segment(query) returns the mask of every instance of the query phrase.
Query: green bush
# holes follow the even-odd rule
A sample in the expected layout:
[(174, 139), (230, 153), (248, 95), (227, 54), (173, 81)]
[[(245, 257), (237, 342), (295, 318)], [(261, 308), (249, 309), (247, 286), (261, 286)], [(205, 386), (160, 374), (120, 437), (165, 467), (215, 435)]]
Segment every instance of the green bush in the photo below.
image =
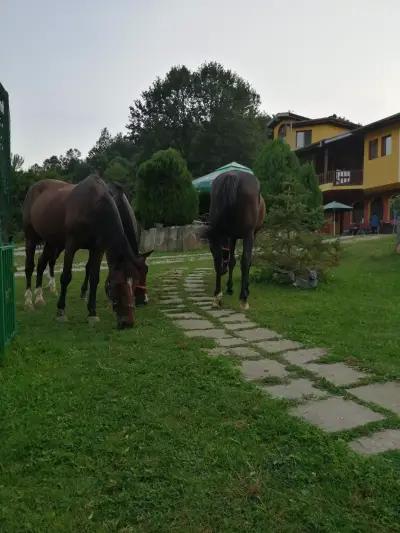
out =
[(153, 227), (157, 222), (167, 226), (176, 225), (183, 225), (191, 223), (198, 213), (198, 195), (191, 182), (192, 178), (185, 161), (177, 151), (171, 148), (156, 153), (148, 160), (141, 164), (138, 171), (137, 194), (136, 206), (139, 219), (145, 228)]

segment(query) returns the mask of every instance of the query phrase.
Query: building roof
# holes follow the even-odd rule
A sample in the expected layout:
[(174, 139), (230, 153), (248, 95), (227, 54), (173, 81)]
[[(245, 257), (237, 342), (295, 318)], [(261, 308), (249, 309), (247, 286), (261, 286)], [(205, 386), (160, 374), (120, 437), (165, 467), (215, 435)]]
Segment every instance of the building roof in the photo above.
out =
[(275, 127), (278, 123), (285, 119), (290, 120), (298, 121), (309, 120), (308, 117), (298, 115), (289, 111), (287, 112), (276, 113), (268, 123), (267, 125), (270, 129), (271, 128)]
[(350, 131), (343, 133), (339, 134), (339, 135), (318, 141), (307, 146), (306, 147), (297, 149), (296, 152), (303, 153), (314, 148), (322, 147), (331, 143), (338, 142), (347, 138), (352, 137), (356, 137), (362, 135), (367, 132), (387, 126), (391, 125), (391, 124), (400, 122), (400, 113), (397, 113), (371, 123), (364, 126), (360, 126)]
[(345, 127), (349, 129), (356, 129), (360, 127), (360, 124), (357, 124), (345, 119), (338, 117), (335, 115), (331, 115), (331, 116), (314, 119), (308, 119), (296, 122), (295, 127), (304, 127), (322, 124), (330, 124), (338, 126)]

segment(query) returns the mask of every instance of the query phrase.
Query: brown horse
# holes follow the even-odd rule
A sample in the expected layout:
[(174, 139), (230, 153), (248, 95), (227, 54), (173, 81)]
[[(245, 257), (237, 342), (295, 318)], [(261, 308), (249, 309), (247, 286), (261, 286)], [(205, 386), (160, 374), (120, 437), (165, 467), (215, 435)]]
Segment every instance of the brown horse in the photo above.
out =
[(88, 303), (89, 321), (97, 321), (96, 308), (96, 295), (99, 278), (100, 264), (105, 251), (109, 265), (110, 293), (117, 316), (118, 328), (131, 327), (134, 323), (132, 286), (136, 285), (140, 276), (139, 272), (146, 268), (144, 260), (134, 255), (128, 242), (116, 204), (105, 183), (96, 175), (92, 175), (76, 185), (54, 180), (43, 180), (33, 185), (28, 191), (23, 208), (23, 216), (26, 250), (26, 285), (25, 304), (32, 307), (31, 279), (34, 268), (34, 257), (36, 246), (41, 242), (46, 243), (38, 264), (36, 286), (36, 303), (43, 301), (41, 285), (43, 273), (48, 262), (53, 266), (59, 253), (65, 249), (63, 270), (61, 276), (61, 291), (57, 306), (59, 319), (65, 320), (65, 304), (67, 288), (72, 278), (72, 266), (75, 253), (78, 249), (89, 249), (90, 289)]
[[(108, 189), (112, 196), (117, 206), (125, 233), (134, 255), (141, 258), (145, 261), (150, 255), (152, 251), (147, 252), (143, 254), (139, 253), (140, 237), (139, 224), (138, 224), (132, 207), (121, 185), (115, 184), (108, 184)], [(135, 287), (135, 306), (147, 304), (149, 300), (147, 290), (147, 275), (148, 269), (146, 264), (143, 269), (139, 269), (139, 280)], [(81, 288), (81, 298), (85, 299), (88, 286), (90, 274), (90, 262), (88, 261), (86, 265), (86, 272), (84, 281)], [(105, 286), (107, 296), (110, 297), (110, 284), (108, 275)]]
[[(221, 280), (222, 274), (229, 268), (227, 288), (228, 295), (233, 293), (232, 275), (235, 264), (235, 249), (238, 238), (243, 240), (243, 251), (241, 261), (241, 270), (242, 276), (240, 298), (242, 307), (248, 309), (249, 283), (249, 274), (255, 235), (262, 226), (265, 216), (265, 203), (260, 193), (260, 185), (258, 180), (252, 173), (240, 171), (234, 171), (221, 174), (212, 182), (209, 225), (206, 232), (213, 258), (216, 275), (215, 300), (215, 305), (221, 305), (222, 301)], [(224, 258), (224, 252), (229, 248), (229, 256)]]

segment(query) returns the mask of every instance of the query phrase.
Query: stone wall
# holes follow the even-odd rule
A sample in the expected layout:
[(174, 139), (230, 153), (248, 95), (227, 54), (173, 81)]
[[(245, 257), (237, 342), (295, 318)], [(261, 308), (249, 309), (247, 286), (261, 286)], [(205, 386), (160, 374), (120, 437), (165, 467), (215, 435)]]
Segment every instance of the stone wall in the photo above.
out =
[(192, 225), (182, 226), (160, 227), (156, 227), (141, 231), (141, 238), (140, 249), (144, 252), (152, 250), (168, 252), (180, 252), (199, 249), (207, 245), (200, 237), (201, 230), (204, 226), (193, 224)]

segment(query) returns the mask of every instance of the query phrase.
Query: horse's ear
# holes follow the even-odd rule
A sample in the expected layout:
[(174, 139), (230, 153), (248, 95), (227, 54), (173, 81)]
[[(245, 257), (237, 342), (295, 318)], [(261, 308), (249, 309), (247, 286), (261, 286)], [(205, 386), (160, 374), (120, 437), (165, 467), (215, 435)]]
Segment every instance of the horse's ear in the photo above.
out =
[(146, 252), (142, 254), (140, 254), (140, 257), (144, 258), (145, 260), (152, 254), (154, 250), (152, 250), (147, 252)]

